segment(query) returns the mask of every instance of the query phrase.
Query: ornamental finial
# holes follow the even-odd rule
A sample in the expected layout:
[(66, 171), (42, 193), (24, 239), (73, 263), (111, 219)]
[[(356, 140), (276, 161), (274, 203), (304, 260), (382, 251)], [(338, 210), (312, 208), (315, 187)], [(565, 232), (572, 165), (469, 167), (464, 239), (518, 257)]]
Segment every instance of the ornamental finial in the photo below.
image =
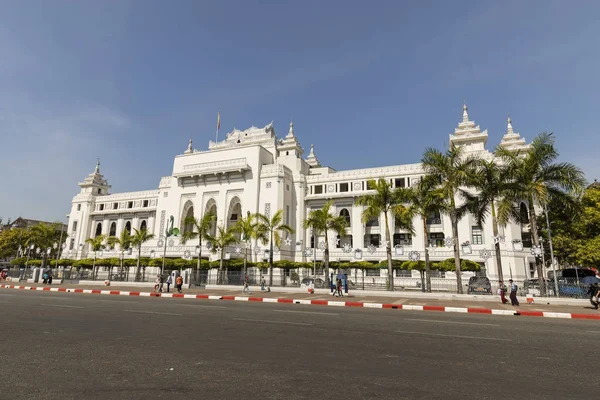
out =
[(510, 114), (508, 114), (507, 123), (507, 133), (511, 134), (511, 133), (515, 132), (513, 130), (511, 116), (510, 118)]
[(95, 173), (98, 174), (100, 171), (100, 160), (101, 159), (97, 158), (97, 161), (95, 169)]
[(468, 108), (465, 101), (464, 103), (463, 101), (463, 122), (467, 122), (469, 121), (468, 112)]

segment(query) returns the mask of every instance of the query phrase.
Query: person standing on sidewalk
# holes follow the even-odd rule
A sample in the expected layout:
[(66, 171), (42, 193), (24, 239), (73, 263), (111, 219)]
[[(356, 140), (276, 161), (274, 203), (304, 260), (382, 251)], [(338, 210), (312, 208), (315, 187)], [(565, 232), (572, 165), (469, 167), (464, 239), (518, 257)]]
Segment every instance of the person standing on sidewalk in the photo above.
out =
[(171, 292), (170, 291), (170, 286), (173, 282), (172, 283), (172, 279), (171, 275), (169, 275), (166, 282), (167, 286), (167, 293)]
[(161, 282), (161, 278), (160, 275), (157, 275), (155, 282), (154, 289), (155, 292), (158, 292)]
[(264, 276), (261, 276), (260, 281), (260, 290), (262, 291), (266, 290), (265, 289), (266, 282)]
[(249, 279), (247, 275), (246, 275), (244, 279), (243, 286), (242, 295), (243, 293), (244, 295), (247, 290), (248, 294), (251, 294), (249, 287)]
[(177, 288), (178, 293), (182, 293), (182, 291), (183, 279), (181, 275), (178, 275), (175, 281), (176, 285), (176, 290)]
[(516, 283), (514, 283), (512, 279), (509, 280), (510, 288), (510, 294), (511, 304), (514, 306), (519, 306), (519, 303), (517, 297), (517, 293), (518, 287)]
[(508, 301), (505, 296), (507, 291), (507, 288), (503, 281), (499, 281), (499, 284), (498, 293), (502, 302), (502, 304), (504, 304), (508, 303)]

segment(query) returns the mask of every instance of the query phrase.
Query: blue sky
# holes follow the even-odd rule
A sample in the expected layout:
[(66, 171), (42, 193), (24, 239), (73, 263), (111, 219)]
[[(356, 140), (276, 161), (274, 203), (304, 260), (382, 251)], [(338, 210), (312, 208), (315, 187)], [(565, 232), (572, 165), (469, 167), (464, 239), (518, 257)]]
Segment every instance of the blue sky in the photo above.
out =
[(197, 149), (206, 149), (215, 132), (217, 110), (221, 111), (221, 134), (253, 125), (262, 127), (273, 120), (279, 137), (285, 136), (291, 117), (306, 154), (312, 142), (321, 162), (338, 170), (418, 162), (426, 146), (443, 148), (462, 115), (462, 100), (466, 100), (471, 118), (489, 132), (488, 147), (493, 148), (506, 130), (506, 116), (510, 112), (515, 130), (529, 141), (542, 130), (555, 132), (561, 159), (579, 164), (590, 181), (600, 177), (598, 123), (600, 2), (588, 1), (259, 1), (62, 1), (0, 1), (0, 218), (26, 217), (53, 220), (63, 219), (82, 179), (93, 170), (97, 156), (101, 158), (102, 170), (115, 192), (154, 189), (162, 176), (170, 175), (174, 156), (184, 151), (191, 136)]

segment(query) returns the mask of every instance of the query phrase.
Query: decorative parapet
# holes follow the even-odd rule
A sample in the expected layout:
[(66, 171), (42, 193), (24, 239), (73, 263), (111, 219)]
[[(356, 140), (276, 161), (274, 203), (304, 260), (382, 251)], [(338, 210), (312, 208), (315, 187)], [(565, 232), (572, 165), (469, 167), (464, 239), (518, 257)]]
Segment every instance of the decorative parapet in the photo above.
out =
[(353, 170), (341, 171), (324, 175), (308, 175), (306, 178), (307, 182), (313, 183), (320, 182), (325, 182), (345, 180), (363, 179), (383, 177), (423, 174), (425, 173), (420, 163), (415, 164), (410, 164), (395, 166), (372, 168)]
[(294, 176), (292, 172), (288, 167), (284, 165), (274, 164), (267, 165), (262, 166), (260, 175), (261, 179), (268, 178), (276, 177), (281, 178), (286, 178), (290, 180), (294, 180)]
[(171, 176), (165, 176), (167, 177), (162, 177), (159, 184), (159, 189), (163, 189), (170, 188), (171, 186)]
[(103, 196), (97, 199), (98, 201), (107, 202), (119, 200), (132, 199), (150, 199), (158, 197), (158, 190), (150, 190), (148, 191), (141, 191), (133, 192), (119, 193)]
[(246, 170), (251, 169), (245, 157), (231, 159), (183, 165), (182, 172), (178, 172), (173, 175), (176, 177), (200, 175), (209, 175), (219, 173), (223, 173)]

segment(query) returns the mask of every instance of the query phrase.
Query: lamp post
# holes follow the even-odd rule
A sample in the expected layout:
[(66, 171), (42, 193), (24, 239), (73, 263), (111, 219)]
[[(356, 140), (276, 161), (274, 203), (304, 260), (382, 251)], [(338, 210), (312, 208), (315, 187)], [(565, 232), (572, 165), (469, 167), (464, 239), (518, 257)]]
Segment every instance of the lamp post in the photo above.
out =
[(174, 216), (171, 215), (169, 219), (170, 224), (170, 228), (169, 229), (169, 224), (167, 222), (167, 228), (165, 232), (164, 243), (163, 257), (161, 269), (161, 276), (163, 275), (164, 271), (166, 255), (166, 251), (168, 239), (171, 236), (177, 236), (179, 233), (179, 229), (173, 227), (174, 221)]
[(311, 229), (311, 233), (313, 240), (313, 269), (314, 283), (316, 287), (316, 264), (317, 244), (317, 239), (315, 235), (315, 230), (313, 229)]

